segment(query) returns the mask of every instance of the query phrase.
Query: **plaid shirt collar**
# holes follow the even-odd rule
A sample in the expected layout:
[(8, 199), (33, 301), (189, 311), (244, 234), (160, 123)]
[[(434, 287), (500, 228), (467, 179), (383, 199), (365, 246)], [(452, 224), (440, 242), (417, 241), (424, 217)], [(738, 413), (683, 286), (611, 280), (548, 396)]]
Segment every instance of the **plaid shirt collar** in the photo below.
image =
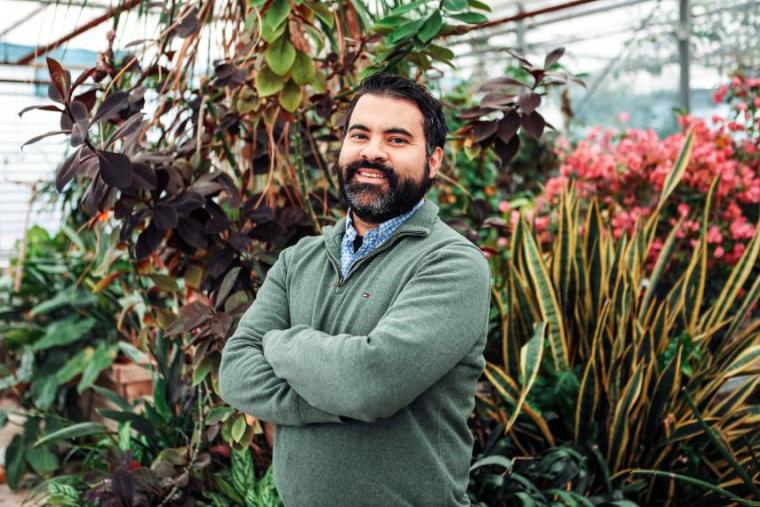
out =
[(401, 215), (390, 219), (367, 232), (364, 237), (361, 247), (354, 253), (353, 243), (358, 234), (352, 223), (352, 218), (350, 210), (347, 214), (345, 225), (345, 232), (341, 242), (341, 266), (343, 277), (347, 274), (351, 266), (357, 259), (370, 253), (382, 244), (416, 211), (424, 204), (424, 198), (411, 210)]

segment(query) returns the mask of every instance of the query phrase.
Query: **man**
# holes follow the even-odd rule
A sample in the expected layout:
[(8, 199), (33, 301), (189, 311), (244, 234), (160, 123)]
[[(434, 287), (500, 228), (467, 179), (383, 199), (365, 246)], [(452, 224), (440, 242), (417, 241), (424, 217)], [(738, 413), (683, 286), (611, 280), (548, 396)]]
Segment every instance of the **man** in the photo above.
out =
[(473, 440), (466, 421), (474, 406), (474, 389), (485, 364), (482, 353), (486, 342), (490, 293), (490, 268), (478, 248), (438, 219), (438, 207), (423, 199), (441, 165), (446, 131), (440, 103), (418, 84), (396, 76), (379, 73), (365, 79), (348, 112), (337, 172), (349, 213), (333, 227), (325, 227), (323, 236), (307, 237), (282, 252), (223, 351), (220, 375), (222, 398), (240, 410), (276, 425), (273, 465), (276, 486), (286, 506), (470, 506), (466, 493)]

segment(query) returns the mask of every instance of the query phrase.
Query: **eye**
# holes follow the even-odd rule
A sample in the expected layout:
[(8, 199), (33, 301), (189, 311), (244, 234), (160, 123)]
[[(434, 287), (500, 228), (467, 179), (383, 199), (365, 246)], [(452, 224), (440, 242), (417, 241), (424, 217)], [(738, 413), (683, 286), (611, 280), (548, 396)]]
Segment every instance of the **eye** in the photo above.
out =
[(389, 139), (392, 144), (404, 144), (407, 142), (406, 139), (405, 139), (401, 137), (393, 137)]
[(361, 133), (355, 133), (351, 135), (352, 140), (353, 139), (366, 139), (366, 135)]

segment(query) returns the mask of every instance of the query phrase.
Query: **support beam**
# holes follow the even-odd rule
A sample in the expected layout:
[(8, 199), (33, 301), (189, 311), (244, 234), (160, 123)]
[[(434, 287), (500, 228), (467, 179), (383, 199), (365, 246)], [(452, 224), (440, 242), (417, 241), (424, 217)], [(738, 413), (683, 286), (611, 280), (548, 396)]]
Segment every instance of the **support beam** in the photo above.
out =
[[(656, 0), (625, 0), (617, 4), (602, 4), (596, 7), (580, 10), (574, 10), (571, 12), (534, 21), (527, 24), (527, 30), (562, 22), (572, 19), (580, 18), (642, 3), (651, 2)], [(504, 28), (500, 28), (483, 34), (489, 37), (516, 33), (516, 28), (512, 26)], [(520, 19), (526, 19), (529, 17), (534, 17), (546, 12), (532, 11), (532, 13), (518, 13), (517, 17)], [(471, 39), (459, 37), (447, 45), (447, 47), (468, 43)], [(574, 7), (574, 5), (563, 7), (565, 8)], [(478, 28), (483, 25), (479, 25), (473, 28)]]
[(573, 0), (568, 2), (538, 9), (531, 11), (526, 11), (513, 15), (495, 19), (482, 24), (471, 26), (457, 26), (450, 36), (456, 36), (483, 29), (511, 22), (516, 22), (531, 17), (558, 11), (590, 3), (596, 2), (599, 0)]
[(51, 43), (45, 46), (39, 47), (21, 58), (16, 63), (21, 65), (26, 64), (34, 60), (52, 50), (57, 48), (76, 36), (89, 30), (99, 25), (120, 13), (141, 4), (142, 0), (126, 0), (123, 5), (110, 9), (102, 15), (97, 17), (66, 35)]
[(679, 0), (679, 22), (677, 30), (680, 77), (679, 89), (680, 93), (680, 106), (686, 113), (690, 113), (690, 50), (689, 46), (690, 26), (690, 0)]
[[(65, 7), (82, 7), (106, 9), (110, 8), (113, 6), (103, 3), (93, 2), (86, 0), (65, 0)], [(42, 4), (46, 6), (63, 6), (63, 2), (60, 0), (13, 0), (16, 1), (21, 1), (32, 2), (38, 4)]]
[[(520, 54), (525, 54), (527, 49), (526, 40), (526, 24), (524, 19), (520, 19), (516, 24), (517, 48)], [(524, 13), (523, 3), (518, 3), (517, 6), (518, 11), (518, 15)]]

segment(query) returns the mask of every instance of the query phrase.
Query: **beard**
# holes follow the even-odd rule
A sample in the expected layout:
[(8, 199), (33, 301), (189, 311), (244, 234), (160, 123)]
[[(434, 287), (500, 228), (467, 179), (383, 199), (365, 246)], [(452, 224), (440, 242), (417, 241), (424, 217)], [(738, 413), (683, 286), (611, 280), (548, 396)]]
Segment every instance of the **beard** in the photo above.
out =
[[(422, 180), (418, 182), (411, 178), (400, 178), (392, 168), (382, 163), (358, 160), (342, 168), (337, 162), (335, 165), (342, 197), (345, 204), (363, 221), (374, 224), (379, 224), (409, 211), (418, 204), (432, 185), (429, 163), (425, 163)], [(387, 190), (381, 180), (378, 184), (353, 182), (355, 176), (360, 168), (374, 169), (380, 172), (385, 176), (388, 187)]]

